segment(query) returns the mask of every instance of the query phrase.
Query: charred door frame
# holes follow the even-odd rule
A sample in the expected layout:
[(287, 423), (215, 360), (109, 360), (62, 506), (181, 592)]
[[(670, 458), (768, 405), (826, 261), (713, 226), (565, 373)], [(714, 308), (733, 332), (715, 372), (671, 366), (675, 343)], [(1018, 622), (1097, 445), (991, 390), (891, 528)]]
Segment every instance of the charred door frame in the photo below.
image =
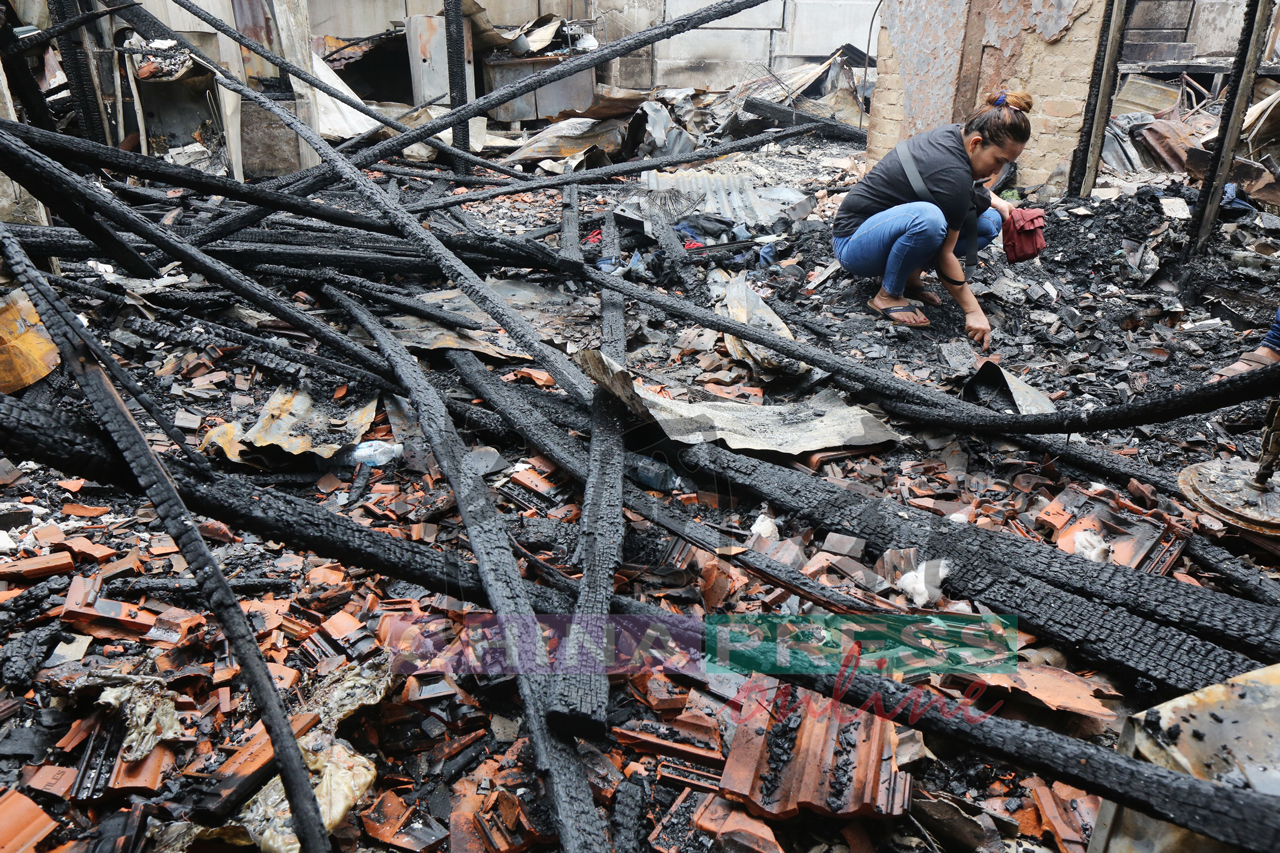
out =
[(1104, 34), (1098, 45), (1080, 139), (1072, 163), (1067, 190), (1068, 195), (1083, 196), (1090, 194), (1095, 183), (1108, 121), (1116, 92), (1117, 74), (1124, 29), (1133, 10), (1136, 0), (1107, 0), (1102, 30)]

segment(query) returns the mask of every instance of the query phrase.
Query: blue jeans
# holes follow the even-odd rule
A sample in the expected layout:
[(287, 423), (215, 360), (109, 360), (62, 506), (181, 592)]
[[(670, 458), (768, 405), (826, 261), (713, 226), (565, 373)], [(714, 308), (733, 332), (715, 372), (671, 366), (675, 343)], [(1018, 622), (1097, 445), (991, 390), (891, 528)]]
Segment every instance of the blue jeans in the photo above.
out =
[(1280, 354), (1280, 308), (1278, 308), (1276, 318), (1261, 345), (1266, 347)]
[[(926, 202), (913, 202), (894, 207), (873, 216), (861, 224), (851, 236), (833, 238), (833, 250), (843, 269), (857, 276), (868, 277), (882, 276), (882, 287), (890, 296), (901, 297), (907, 278), (914, 270), (931, 267), (946, 238), (948, 227), (942, 212), (936, 205)], [(978, 250), (989, 244), (1001, 230), (1002, 218), (993, 207), (977, 219)], [(962, 236), (955, 248), (956, 257), (967, 257), (969, 244)]]

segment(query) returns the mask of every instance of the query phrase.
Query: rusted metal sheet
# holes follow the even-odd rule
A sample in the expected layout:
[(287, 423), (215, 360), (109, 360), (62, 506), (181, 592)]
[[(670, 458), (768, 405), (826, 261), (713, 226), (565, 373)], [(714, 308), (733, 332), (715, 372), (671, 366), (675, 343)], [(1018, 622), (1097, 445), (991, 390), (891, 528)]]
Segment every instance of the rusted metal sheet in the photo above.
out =
[(358, 60), (373, 48), (380, 44), (382, 39), (373, 38), (352, 43), (348, 39), (325, 35), (313, 37), (311, 41), (312, 51), (323, 58), (325, 64), (334, 69), (340, 69), (350, 63)]
[(803, 809), (834, 817), (899, 815), (906, 809), (910, 790), (910, 774), (898, 771), (894, 757), (898, 741), (892, 724), (870, 714), (834, 704), (813, 692), (796, 688), (777, 689), (775, 681), (757, 676), (747, 688), (764, 707), (743, 709), (747, 721), (739, 724), (726, 762), (720, 792), (758, 816), (781, 819), (795, 816)]
[[(236, 29), (242, 34), (267, 47), (278, 54), (282, 52), (279, 41), (277, 28), (266, 0), (231, 0)], [(279, 78), (279, 68), (246, 48), (240, 47), (242, 58), (247, 79), (256, 88), (261, 88), (261, 80)]]
[(1202, 147), (1193, 129), (1181, 121), (1162, 119), (1152, 122), (1136, 134), (1145, 146), (1164, 163), (1169, 170), (1175, 172), (1185, 172), (1187, 168), (1187, 153), (1189, 149)]

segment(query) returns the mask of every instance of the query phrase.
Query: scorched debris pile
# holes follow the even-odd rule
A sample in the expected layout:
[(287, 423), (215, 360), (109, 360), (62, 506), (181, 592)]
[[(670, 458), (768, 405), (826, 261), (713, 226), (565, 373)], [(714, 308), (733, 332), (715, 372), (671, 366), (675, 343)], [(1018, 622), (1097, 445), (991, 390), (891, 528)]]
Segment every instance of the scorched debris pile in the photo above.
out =
[[(1053, 198), (1046, 186), (1019, 191), (1046, 208), (1047, 252), (1018, 267), (988, 248), (973, 284), (995, 326), (991, 352), (975, 351), (956, 313), (939, 308), (928, 331), (898, 328), (862, 310), (873, 283), (844, 278), (832, 256), (829, 224), (843, 192), (866, 172), (861, 133), (822, 95), (858, 58), (846, 47), (823, 66), (747, 83), (724, 95), (672, 89), (625, 103), (630, 120), (571, 117), (514, 146), (500, 134), (451, 145), (439, 132), (615, 57), (756, 4), (732, 0), (600, 47), (561, 20), (515, 34), (548, 50), (578, 32), (555, 64), (447, 111), (386, 120), (339, 148), (135, 5), (114, 4), (148, 75), (181, 75), (190, 66), (299, 133), (321, 165), (268, 182), (242, 183), (208, 162), (130, 152), (62, 132), (21, 85), (25, 122), (0, 121), (0, 169), (48, 210), (46, 224), (0, 224), (4, 296), (0, 314), (0, 851), (303, 850), (837, 851), (1090, 849), (1090, 839), (1187, 831), (1242, 850), (1277, 850), (1280, 827), (1266, 710), (1280, 660), (1280, 547), (1268, 530), (1242, 531), (1192, 507), (1177, 476), (1188, 463), (1259, 456), (1275, 368), (1204, 385), (1209, 372), (1254, 345), (1280, 290), (1268, 264), (1280, 219), (1235, 204), (1227, 238), (1185, 262), (1194, 179), (1112, 174), (1090, 198)], [(924, 626), (911, 646), (847, 644), (836, 627), (804, 654), (835, 650), (836, 669), (782, 664), (798, 648), (776, 632), (806, 625)], [(991, 627), (1011, 666), (988, 669), (946, 631), (949, 624)], [(231, 29), (248, 54), (308, 84), (343, 91)], [(92, 94), (73, 87), (56, 114), (65, 125)], [(715, 648), (732, 626), (757, 625), (754, 642)], [(319, 40), (340, 66), (365, 51)], [(213, 128), (192, 153), (218, 160)]]

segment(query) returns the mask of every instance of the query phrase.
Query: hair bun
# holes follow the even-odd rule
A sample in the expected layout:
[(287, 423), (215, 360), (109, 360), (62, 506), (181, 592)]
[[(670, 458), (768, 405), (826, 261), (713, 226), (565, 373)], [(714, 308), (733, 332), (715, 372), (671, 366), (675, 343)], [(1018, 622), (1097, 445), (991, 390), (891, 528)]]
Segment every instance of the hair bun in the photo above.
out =
[(1033, 97), (1025, 91), (1012, 91), (1000, 90), (988, 94), (985, 100), (986, 107), (1001, 107), (1008, 106), (1028, 113), (1033, 107)]

